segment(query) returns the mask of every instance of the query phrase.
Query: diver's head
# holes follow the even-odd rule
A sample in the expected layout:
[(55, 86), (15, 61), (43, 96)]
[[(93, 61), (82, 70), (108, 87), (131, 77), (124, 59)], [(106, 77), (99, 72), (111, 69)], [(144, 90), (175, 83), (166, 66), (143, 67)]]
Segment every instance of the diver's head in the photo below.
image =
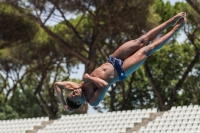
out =
[(86, 100), (84, 96), (83, 92), (81, 88), (77, 88), (79, 89), (76, 89), (70, 92), (67, 97), (66, 100), (67, 104), (70, 108), (74, 110), (74, 109), (78, 109)]

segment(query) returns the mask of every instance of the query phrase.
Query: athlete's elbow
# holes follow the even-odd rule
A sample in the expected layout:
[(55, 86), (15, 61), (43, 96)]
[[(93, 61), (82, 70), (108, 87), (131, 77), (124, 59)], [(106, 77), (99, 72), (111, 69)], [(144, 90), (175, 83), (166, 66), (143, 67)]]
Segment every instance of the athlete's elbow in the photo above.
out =
[(58, 82), (54, 82), (54, 89), (57, 90), (58, 86)]
[(98, 106), (99, 103), (90, 103), (91, 106)]
[(58, 85), (60, 83), (57, 81), (53, 83), (55, 84), (53, 85)]
[(54, 86), (58, 85), (58, 83), (56, 82), (54, 82)]
[(108, 84), (107, 82), (101, 82), (103, 83), (99, 84), (98, 88), (103, 89), (107, 88)]
[(96, 102), (90, 102), (88, 103), (92, 106), (98, 106), (100, 102), (98, 101), (94, 101)]
[(109, 84), (106, 82), (104, 83), (103, 83), (102, 87), (103, 85), (103, 89), (104, 88), (108, 87)]

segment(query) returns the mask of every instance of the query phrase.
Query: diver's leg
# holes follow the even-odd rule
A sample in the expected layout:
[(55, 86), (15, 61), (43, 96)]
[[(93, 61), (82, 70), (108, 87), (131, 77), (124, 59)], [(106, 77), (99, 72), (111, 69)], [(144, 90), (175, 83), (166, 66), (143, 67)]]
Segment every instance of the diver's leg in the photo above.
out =
[(179, 31), (185, 24), (186, 20), (186, 18), (182, 18), (174, 27), (172, 30), (165, 35), (156, 40), (151, 44), (144, 47), (140, 49), (135, 53), (124, 61), (123, 66), (123, 68), (125, 71), (126, 76), (130, 75), (133, 72), (142, 64), (144, 63), (144, 62), (147, 58), (149, 56), (156, 51), (163, 47), (175, 33)]
[(172, 30), (165, 35), (160, 38), (156, 40), (151, 44), (147, 46), (146, 47), (146, 51), (147, 49), (146, 53), (148, 56), (155, 52), (156, 51), (160, 49), (169, 41), (171, 37), (177, 33), (186, 23), (187, 19), (185, 18), (181, 18), (183, 19), (179, 19), (181, 20), (176, 24)]
[(120, 46), (112, 55), (114, 57), (119, 59), (124, 60), (135, 53), (137, 51), (141, 48), (143, 47), (149, 42), (155, 39), (159, 34), (160, 33), (165, 29), (170, 26), (173, 26), (178, 20), (186, 15), (184, 12), (182, 12), (178, 14), (171, 18), (165, 22), (156, 27), (148, 32), (144, 35), (143, 35), (137, 39), (129, 41)]

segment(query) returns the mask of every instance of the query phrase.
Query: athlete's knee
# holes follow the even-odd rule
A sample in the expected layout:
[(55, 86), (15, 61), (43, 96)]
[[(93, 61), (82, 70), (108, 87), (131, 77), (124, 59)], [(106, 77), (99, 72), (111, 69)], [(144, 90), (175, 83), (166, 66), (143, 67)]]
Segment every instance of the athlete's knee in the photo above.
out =
[(149, 46), (146, 46), (140, 49), (138, 52), (139, 55), (143, 55), (148, 57), (149, 56), (154, 52), (154, 47), (147, 45)]
[(145, 45), (146, 44), (149, 42), (148, 39), (149, 38), (145, 35), (141, 35), (143, 36), (140, 36), (137, 40), (141, 42), (141, 43)]
[(138, 55), (136, 56), (143, 58), (141, 57), (145, 58), (144, 57), (146, 58), (147, 57), (146, 52), (144, 48), (140, 48), (142, 49), (138, 50), (136, 54)]

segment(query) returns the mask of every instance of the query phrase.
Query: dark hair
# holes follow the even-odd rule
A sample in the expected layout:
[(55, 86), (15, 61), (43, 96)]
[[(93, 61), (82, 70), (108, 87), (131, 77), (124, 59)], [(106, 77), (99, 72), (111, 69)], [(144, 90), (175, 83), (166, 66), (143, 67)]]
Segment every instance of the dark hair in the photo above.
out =
[(67, 96), (66, 101), (68, 106), (72, 109), (77, 109), (83, 104), (78, 105), (75, 103), (69, 100)]

